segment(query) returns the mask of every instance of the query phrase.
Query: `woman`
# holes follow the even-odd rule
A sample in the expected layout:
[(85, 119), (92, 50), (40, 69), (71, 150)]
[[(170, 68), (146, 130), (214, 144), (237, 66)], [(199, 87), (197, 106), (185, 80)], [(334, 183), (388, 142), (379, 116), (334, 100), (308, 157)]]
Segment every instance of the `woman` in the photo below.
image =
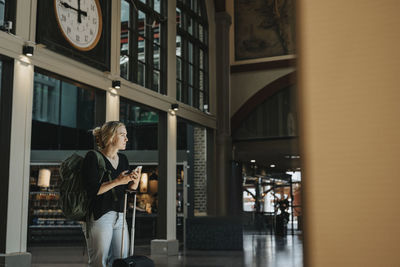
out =
[(136, 189), (138, 185), (140, 174), (140, 170), (129, 173), (129, 164), (125, 155), (118, 153), (119, 150), (124, 150), (128, 141), (126, 128), (123, 123), (116, 121), (110, 121), (105, 123), (102, 127), (98, 127), (93, 130), (93, 134), (95, 138), (98, 150), (104, 159), (106, 168), (110, 173), (112, 180), (104, 179), (100, 182), (100, 174), (98, 160), (95, 150), (87, 153), (83, 163), (83, 174), (85, 178), (85, 186), (92, 204), (90, 209), (91, 213), (91, 217), (89, 223), (84, 225), (83, 229), (86, 234), (86, 227), (88, 227), (88, 233), (86, 236), (89, 260), (89, 266), (111, 266), (114, 259), (120, 257), (121, 250), (122, 228), (124, 222), (124, 246), (123, 257), (127, 257), (129, 248), (129, 237), (126, 223), (123, 219), (124, 200), (125, 188)]

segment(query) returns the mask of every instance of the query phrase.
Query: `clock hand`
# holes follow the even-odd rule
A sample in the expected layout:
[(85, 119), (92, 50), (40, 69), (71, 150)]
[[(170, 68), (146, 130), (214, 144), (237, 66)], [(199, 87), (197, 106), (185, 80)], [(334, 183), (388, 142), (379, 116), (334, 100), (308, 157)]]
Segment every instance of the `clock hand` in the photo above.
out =
[(63, 6), (65, 8), (69, 8), (76, 11), (78, 14), (78, 22), (81, 23), (81, 15), (86, 16), (87, 16), (87, 12), (85, 11), (80, 10), (80, 0), (78, 0), (78, 9), (75, 8), (68, 4), (68, 3), (60, 1), (61, 6)]
[(80, 8), (80, 0), (78, 0), (78, 23), (79, 23), (83, 22), (81, 20), (81, 16), (82, 10)]

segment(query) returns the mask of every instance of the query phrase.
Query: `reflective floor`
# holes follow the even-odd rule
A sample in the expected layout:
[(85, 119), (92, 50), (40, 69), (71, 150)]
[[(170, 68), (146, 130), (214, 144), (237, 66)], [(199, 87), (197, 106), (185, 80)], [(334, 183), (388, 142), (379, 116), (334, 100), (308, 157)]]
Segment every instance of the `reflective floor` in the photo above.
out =
[[(163, 267), (245, 267), (276, 267), (280, 266), (285, 267), (303, 267), (303, 249), (301, 235), (289, 235), (285, 237), (280, 237), (268, 234), (246, 233), (243, 238), (244, 246), (243, 251), (183, 251), (177, 256), (150, 256), (154, 261), (156, 266)], [(33, 247), (29, 249), (32, 254), (32, 266), (37, 267), (62, 267), (67, 266), (80, 267), (86, 266), (87, 258), (84, 248), (80, 247)], [(150, 249), (147, 245), (136, 248), (136, 254), (146, 255), (150, 255)]]

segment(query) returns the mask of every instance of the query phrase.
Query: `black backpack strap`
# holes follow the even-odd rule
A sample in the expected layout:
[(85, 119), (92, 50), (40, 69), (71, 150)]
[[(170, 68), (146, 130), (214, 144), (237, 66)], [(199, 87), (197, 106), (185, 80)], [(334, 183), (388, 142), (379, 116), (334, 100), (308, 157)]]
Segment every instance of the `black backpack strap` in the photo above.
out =
[[(103, 181), (104, 176), (107, 176), (108, 180), (108, 181), (112, 182), (111, 173), (109, 170), (107, 170), (105, 161), (101, 153), (102, 152), (96, 151), (98, 150), (93, 150), (95, 153), (97, 157), (99, 167), (100, 175), (99, 183), (101, 184)], [(118, 201), (118, 197), (117, 196), (114, 188), (111, 189), (113, 195), (114, 201)]]

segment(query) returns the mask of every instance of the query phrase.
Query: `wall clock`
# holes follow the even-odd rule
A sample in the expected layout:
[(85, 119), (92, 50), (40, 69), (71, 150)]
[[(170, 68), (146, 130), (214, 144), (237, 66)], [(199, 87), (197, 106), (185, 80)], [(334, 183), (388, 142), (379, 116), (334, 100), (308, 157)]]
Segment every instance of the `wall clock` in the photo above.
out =
[(82, 51), (88, 51), (92, 49), (97, 45), (102, 33), (102, 16), (101, 7), (98, 0), (54, 0), (55, 17), (64, 38), (75, 48)]
[(37, 6), (36, 43), (43, 44), (45, 48), (65, 56), (103, 71), (110, 71), (110, 65), (111, 24), (111, 0), (37, 0)]

